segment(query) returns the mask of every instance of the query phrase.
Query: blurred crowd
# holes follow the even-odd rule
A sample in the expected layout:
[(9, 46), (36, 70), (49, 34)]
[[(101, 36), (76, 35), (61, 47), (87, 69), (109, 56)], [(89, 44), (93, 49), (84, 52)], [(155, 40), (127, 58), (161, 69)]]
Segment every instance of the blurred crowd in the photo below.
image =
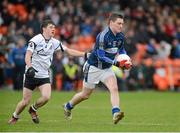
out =
[[(22, 89), (23, 76), (25, 63), (24, 58), (25, 52), (29, 39), (40, 32), (40, 23), (46, 18), (51, 18), (56, 25), (56, 38), (62, 41), (65, 46), (84, 51), (91, 51), (97, 34), (107, 25), (107, 18), (111, 12), (120, 12), (124, 14), (125, 18), (124, 31), (126, 39), (125, 46), (127, 53), (131, 56), (133, 63), (133, 67), (130, 71), (126, 71), (113, 67), (118, 79), (119, 88), (125, 91), (129, 90), (148, 89), (157, 88), (161, 90), (171, 89), (175, 89), (180, 87), (180, 15), (180, 0), (60, 0), (62, 1), (54, 0), (2, 0), (0, 3), (1, 12), (0, 13), (0, 87), (6, 85), (12, 85), (15, 90)], [(56, 54), (51, 68), (52, 86), (58, 90), (72, 90), (73, 88), (80, 89), (82, 85), (82, 77), (83, 79), (82, 67), (84, 62), (84, 58), (75, 58), (69, 57), (65, 54)]]

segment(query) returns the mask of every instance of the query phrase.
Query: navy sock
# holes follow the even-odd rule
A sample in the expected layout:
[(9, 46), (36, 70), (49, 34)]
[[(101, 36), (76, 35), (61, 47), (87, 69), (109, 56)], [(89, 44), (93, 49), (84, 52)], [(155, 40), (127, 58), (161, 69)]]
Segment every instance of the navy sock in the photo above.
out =
[(73, 107), (69, 102), (66, 104), (66, 108), (69, 110), (73, 109)]
[(120, 108), (116, 107), (115, 106), (112, 110), (112, 115), (117, 112), (120, 112)]

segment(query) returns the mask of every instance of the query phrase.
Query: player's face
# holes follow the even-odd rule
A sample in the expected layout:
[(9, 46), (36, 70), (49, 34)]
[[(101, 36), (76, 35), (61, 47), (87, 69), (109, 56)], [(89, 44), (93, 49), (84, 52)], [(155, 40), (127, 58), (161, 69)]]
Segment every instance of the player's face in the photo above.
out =
[(124, 24), (124, 20), (122, 18), (118, 18), (114, 21), (111, 21), (110, 24), (111, 28), (115, 34), (116, 33), (122, 32), (123, 24)]
[(48, 36), (53, 37), (55, 34), (55, 25), (51, 24), (47, 24), (49, 25), (45, 28), (44, 32), (45, 31)]

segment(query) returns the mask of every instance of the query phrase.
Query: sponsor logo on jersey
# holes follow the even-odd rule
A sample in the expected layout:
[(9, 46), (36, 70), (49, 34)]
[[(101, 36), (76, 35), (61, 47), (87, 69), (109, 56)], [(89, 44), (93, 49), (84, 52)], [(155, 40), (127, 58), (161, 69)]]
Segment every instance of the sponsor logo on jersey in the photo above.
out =
[(29, 45), (32, 49), (33, 45), (33, 42), (29, 42)]
[(118, 48), (116, 47), (114, 48), (108, 48), (105, 50), (107, 53), (116, 54), (118, 52)]

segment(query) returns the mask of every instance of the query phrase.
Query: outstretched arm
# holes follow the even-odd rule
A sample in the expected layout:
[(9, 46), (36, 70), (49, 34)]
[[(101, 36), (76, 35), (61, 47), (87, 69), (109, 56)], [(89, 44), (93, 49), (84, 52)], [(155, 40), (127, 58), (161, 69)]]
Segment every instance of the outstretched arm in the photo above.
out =
[(61, 45), (63, 44), (58, 42), (58, 45), (56, 49), (54, 50), (57, 51), (65, 52), (69, 55), (79, 57), (85, 57), (86, 59), (87, 56), (87, 52), (84, 52), (69, 48), (63, 45)]
[(85, 56), (85, 52), (83, 52), (76, 50), (68, 48), (67, 47), (65, 51), (70, 55), (73, 56), (81, 57), (82, 55), (84, 57)]

